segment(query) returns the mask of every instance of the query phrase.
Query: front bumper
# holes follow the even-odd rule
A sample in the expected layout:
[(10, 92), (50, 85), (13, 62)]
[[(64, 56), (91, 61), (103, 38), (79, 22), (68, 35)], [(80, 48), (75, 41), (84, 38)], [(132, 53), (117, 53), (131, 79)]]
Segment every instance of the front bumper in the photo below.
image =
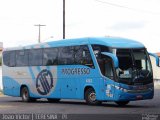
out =
[(152, 99), (154, 96), (154, 85), (152, 83), (150, 84), (145, 85), (133, 86), (123, 84), (117, 83), (119, 84), (111, 85), (110, 90), (108, 90), (109, 87), (106, 88), (106, 100), (108, 99), (112, 101), (132, 101), (141, 100)]

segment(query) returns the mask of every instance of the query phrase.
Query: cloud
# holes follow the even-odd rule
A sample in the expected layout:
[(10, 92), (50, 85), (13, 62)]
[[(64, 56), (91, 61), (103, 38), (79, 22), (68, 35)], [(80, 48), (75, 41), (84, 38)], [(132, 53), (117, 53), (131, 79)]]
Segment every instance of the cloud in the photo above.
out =
[(140, 29), (145, 27), (145, 22), (143, 21), (140, 21), (136, 22), (119, 22), (110, 27), (110, 29), (115, 30), (121, 31), (119, 30), (125, 31), (135, 29)]

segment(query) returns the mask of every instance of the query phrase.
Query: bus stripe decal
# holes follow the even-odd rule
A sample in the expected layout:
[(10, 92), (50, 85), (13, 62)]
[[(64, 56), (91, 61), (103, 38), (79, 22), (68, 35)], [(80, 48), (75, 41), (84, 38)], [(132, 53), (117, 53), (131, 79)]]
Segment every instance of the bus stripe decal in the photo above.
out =
[(44, 86), (44, 82), (42, 78), (40, 78), (40, 81), (42, 86), (45, 93), (47, 93), (47, 92), (46, 89), (47, 91), (45, 84)]
[(49, 70), (50, 70), (50, 67), (48, 66), (45, 67)]
[(46, 77), (42, 76), (42, 80), (44, 84), (46, 90), (48, 93), (50, 89), (47, 79), (46, 81)]
[(50, 88), (49, 84), (46, 78), (44, 78), (44, 82), (46, 85), (48, 93), (50, 89)]
[[(32, 79), (36, 84), (35, 77), (35, 76), (33, 72), (32, 67), (29, 67), (29, 71), (32, 77)], [(32, 45), (30, 48), (34, 48)]]
[(40, 66), (39, 66), (36, 67), (39, 73), (41, 70)]
[[(47, 86), (45, 80), (44, 82), (45, 78), (46, 77), (42, 76), (41, 77), (40, 81), (45, 92), (46, 94), (48, 92), (49, 88)], [(36, 67), (39, 72), (41, 71), (41, 70), (40, 66), (38, 66)]]
[(32, 79), (35, 83), (35, 77), (33, 71), (31, 67), (29, 67), (29, 71), (32, 77)]

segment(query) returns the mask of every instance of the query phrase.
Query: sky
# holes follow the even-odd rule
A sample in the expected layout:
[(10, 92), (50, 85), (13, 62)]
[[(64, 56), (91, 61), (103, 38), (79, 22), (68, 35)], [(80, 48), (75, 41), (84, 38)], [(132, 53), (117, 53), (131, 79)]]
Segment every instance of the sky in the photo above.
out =
[[(160, 47), (159, 43), (160, 35), (160, 6), (160, 0), (66, 0), (66, 38), (94, 37), (113, 36), (127, 38), (136, 40), (142, 42), (150, 52), (160, 52)], [(33, 26), (37, 24), (42, 24), (47, 26), (41, 27), (41, 41), (44, 42), (62, 39), (63, 35), (62, 30), (62, 10), (63, 0), (0, 0), (0, 42), (4, 42), (3, 43), (4, 48), (9, 47), (23, 46), (38, 43), (38, 27)]]

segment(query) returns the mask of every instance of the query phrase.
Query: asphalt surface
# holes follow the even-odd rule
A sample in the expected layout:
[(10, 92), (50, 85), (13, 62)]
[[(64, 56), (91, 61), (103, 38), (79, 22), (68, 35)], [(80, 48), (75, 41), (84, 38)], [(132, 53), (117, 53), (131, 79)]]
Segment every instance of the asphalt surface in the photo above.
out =
[[(136, 119), (134, 118), (138, 116), (136, 115), (140, 115), (140, 119), (142, 119), (142, 115), (147, 114), (153, 115), (158, 114), (158, 119), (156, 119), (156, 120), (160, 119), (160, 89), (155, 89), (155, 92), (154, 99), (150, 100), (145, 100), (130, 102), (127, 106), (123, 107), (119, 107), (118, 105), (113, 102), (104, 102), (102, 105), (98, 106), (90, 106), (85, 103), (85, 101), (81, 100), (66, 100), (62, 99), (59, 103), (50, 103), (45, 99), (41, 99), (35, 102), (29, 103), (23, 103), (21, 100), (21, 98), (13, 97), (1, 96), (0, 99), (0, 114), (9, 114), (13, 113), (15, 114), (19, 113), (30, 114), (35, 114), (40, 113), (47, 114), (51, 113), (60, 114), (72, 114), (74, 119), (74, 115), (81, 115), (81, 117), (85, 116), (83, 114), (88, 115), (97, 115), (102, 116), (102, 114), (105, 115), (108, 115), (109, 119), (111, 116), (113, 120), (114, 120), (113, 117), (114, 116), (120, 115), (117, 117), (125, 117), (123, 116), (131, 117), (131, 119), (129, 120)], [(88, 117), (87, 119), (89, 119), (89, 116)], [(104, 118), (106, 116), (102, 117)]]

